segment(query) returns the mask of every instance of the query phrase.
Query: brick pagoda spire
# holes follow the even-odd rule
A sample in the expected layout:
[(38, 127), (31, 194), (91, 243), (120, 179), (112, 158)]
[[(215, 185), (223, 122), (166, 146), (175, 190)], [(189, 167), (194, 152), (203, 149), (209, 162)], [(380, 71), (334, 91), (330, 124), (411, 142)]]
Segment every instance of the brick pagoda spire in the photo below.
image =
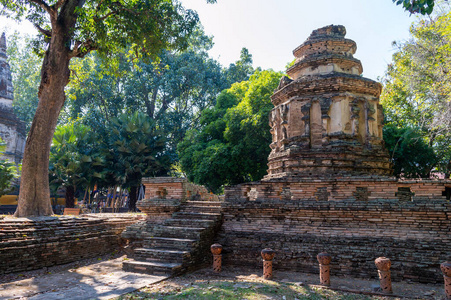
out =
[(344, 26), (331, 25), (313, 31), (309, 38), (292, 52), (296, 58), (294, 65), (287, 70), (288, 77), (282, 78), (278, 88), (271, 98), (274, 108), (270, 115), (270, 123), (273, 140), (268, 161), (268, 174), (264, 180), (285, 177), (348, 176), (375, 175), (388, 176), (392, 174), (391, 164), (382, 139), (383, 114), (379, 99), (382, 87), (379, 83), (361, 76), (363, 69), (360, 61), (353, 57), (357, 47), (355, 42), (345, 38), (346, 30)]

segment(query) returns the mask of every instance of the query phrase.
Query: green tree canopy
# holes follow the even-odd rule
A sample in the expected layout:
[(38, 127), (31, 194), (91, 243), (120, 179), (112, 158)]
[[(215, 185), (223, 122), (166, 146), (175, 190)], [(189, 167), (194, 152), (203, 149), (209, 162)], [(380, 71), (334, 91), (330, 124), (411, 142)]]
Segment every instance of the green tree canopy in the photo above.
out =
[[(94, 49), (106, 54), (112, 53), (118, 49), (134, 44), (135, 49), (154, 56), (162, 49), (169, 48), (186, 48), (193, 28), (198, 23), (198, 17), (195, 11), (185, 9), (178, 1), (168, 0), (155, 0), (147, 1), (137, 0), (125, 1), (97, 0), (91, 1), (74, 0), (1, 0), (0, 3), (3, 7), (1, 14), (19, 20), (26, 17), (42, 34), (40, 39), (36, 40), (36, 49), (45, 51), (46, 45), (52, 42), (51, 37), (67, 39), (71, 57), (83, 57)], [(68, 26), (62, 29), (58, 26)], [(215, 0), (208, 0), (212, 4)], [(63, 33), (67, 36), (58, 36)], [(59, 32), (63, 29), (67, 32)]]
[(227, 79), (228, 85), (230, 86), (234, 83), (248, 80), (250, 76), (254, 73), (253, 64), (252, 54), (250, 54), (247, 48), (242, 48), (240, 55), (240, 59), (234, 63), (230, 64), (228, 68), (224, 72)]
[(17, 19), (25, 18), (32, 22), (42, 35), (36, 41), (36, 48), (44, 55), (41, 72), (41, 79), (38, 96), (39, 100), (25, 148), (20, 191), (16, 216), (51, 215), (52, 211), (50, 200), (48, 174), (50, 147), (59, 115), (65, 101), (65, 86), (69, 83), (70, 71), (69, 64), (72, 58), (81, 58), (94, 50), (104, 54), (113, 53), (119, 48), (131, 47), (135, 54), (145, 53), (148, 57), (156, 57), (164, 48), (183, 49), (187, 47), (190, 37), (197, 25), (198, 17), (194, 11), (184, 9), (177, 0), (91, 0), (0, 0), (0, 14)]
[[(0, 197), (12, 191), (14, 187), (13, 188), (14, 179), (19, 177), (18, 166), (12, 162), (7, 159), (0, 159)], [(6, 148), (6, 145), (0, 137), (0, 156), (3, 154)]]
[(204, 109), (213, 107), (216, 102), (216, 97), (221, 90), (228, 88), (235, 80), (240, 81), (247, 80), (253, 71), (251, 56), (245, 48), (239, 60), (227, 68), (221, 68), (218, 62), (208, 57), (207, 51), (211, 45), (211, 40), (199, 29), (196, 37), (191, 39), (189, 49), (181, 52), (162, 51), (158, 60), (131, 60), (127, 52), (123, 53), (113, 73), (104, 63), (98, 55), (90, 55), (82, 61), (73, 64), (73, 75), (68, 91), (68, 100), (62, 114), (61, 123), (73, 119), (82, 118), (85, 123), (99, 132), (103, 132), (112, 117), (125, 113), (132, 113), (138, 110), (145, 112), (150, 118), (159, 124), (160, 129), (167, 138), (168, 143), (167, 147), (174, 163), (177, 159), (176, 146), (184, 137), (187, 130), (191, 128), (196, 128), (200, 126), (199, 117)]
[(269, 113), (273, 107), (270, 98), (283, 73), (269, 71), (256, 71), (249, 80), (233, 84), (231, 88), (223, 91), (218, 97), (214, 108), (204, 110), (201, 117), (202, 128), (198, 130), (191, 130), (178, 147), (181, 167), (191, 181), (205, 185), (215, 192), (220, 191), (222, 186), (257, 180), (261, 179), (266, 174), (267, 166), (267, 157), (270, 151), (269, 145), (271, 141), (271, 136), (269, 131), (268, 118)]
[(381, 102), (384, 107), (388, 124), (400, 128), (415, 128), (426, 144), (433, 148), (437, 159), (432, 169), (443, 171), (449, 176), (451, 169), (451, 81), (450, 73), (451, 67), (451, 14), (449, 12), (428, 21), (422, 20), (413, 25), (411, 29), (412, 38), (408, 41), (398, 45), (400, 49), (393, 55), (393, 63), (389, 65), (384, 81), (385, 87), (381, 96)]
[(102, 178), (103, 159), (99, 152), (98, 135), (87, 126), (82, 124), (79, 122), (71, 122), (65, 125), (61, 125), (57, 127), (54, 135), (50, 156), (50, 173), (49, 171), (51, 189), (55, 192), (60, 188), (65, 188), (66, 207), (74, 207), (75, 201), (75, 193), (77, 189), (81, 190), (93, 185)]
[(393, 125), (386, 125), (383, 132), (385, 144), (394, 165), (394, 175), (398, 177), (411, 178), (428, 178), (432, 169), (433, 169), (437, 162), (437, 158), (434, 152), (434, 149), (426, 143), (421, 135), (421, 131), (409, 127), (399, 128)]
[(167, 151), (165, 138), (154, 120), (151, 119), (144, 113), (137, 111), (132, 114), (123, 114), (112, 119), (109, 128), (108, 142), (103, 144), (106, 161), (106, 172), (110, 172), (110, 175), (105, 178), (113, 177), (113, 180), (108, 180), (105, 184), (110, 186), (113, 181), (123, 187), (129, 189), (130, 195), (129, 210), (136, 210), (137, 193), (138, 189), (141, 184), (141, 179), (145, 176), (160, 176), (167, 173), (170, 167), (170, 158)]
[(398, 5), (402, 5), (405, 10), (410, 12), (411, 13), (419, 13), (423, 15), (429, 15), (433, 12), (435, 4), (438, 1), (432, 0), (391, 0)]

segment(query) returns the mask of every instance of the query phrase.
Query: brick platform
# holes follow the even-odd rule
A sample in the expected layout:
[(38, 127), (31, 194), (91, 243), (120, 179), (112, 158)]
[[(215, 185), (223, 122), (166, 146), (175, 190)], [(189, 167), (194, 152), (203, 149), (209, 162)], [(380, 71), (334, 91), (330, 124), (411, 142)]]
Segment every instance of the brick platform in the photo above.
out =
[[(122, 234), (123, 238), (128, 240), (127, 253), (129, 260), (123, 262), (123, 269), (127, 271), (161, 275), (175, 275), (198, 268), (210, 261), (210, 247), (221, 225), (222, 217), (220, 213), (222, 203), (210, 201), (186, 201), (180, 208), (178, 212), (174, 212), (170, 218), (165, 218), (166, 213), (162, 212), (162, 217), (157, 217), (154, 211), (146, 220), (128, 227)], [(158, 203), (164, 202), (159, 199)]]
[(102, 217), (95, 215), (76, 217), (45, 217), (29, 219), (25, 218), (6, 218), (0, 220), (0, 274), (30, 270), (76, 261), (82, 259), (94, 257), (113, 252), (119, 249), (121, 240), (120, 235), (124, 228), (140, 220), (143, 216), (131, 215), (111, 215)]
[(191, 183), (185, 178), (159, 177), (155, 177), (153, 178), (143, 178), (142, 182), (145, 186), (145, 199), (175, 199), (183, 201), (190, 200), (216, 201), (219, 201), (218, 196), (209, 192), (204, 186), (198, 185)]
[(226, 188), (226, 199), (223, 205), (224, 222), (220, 234), (219, 242), (224, 246), (224, 264), (260, 266), (260, 250), (269, 247), (278, 251), (274, 263), (275, 269), (284, 269), (318, 273), (316, 258), (317, 253), (325, 251), (333, 255), (332, 274), (359, 277), (376, 277), (377, 273), (374, 266), (374, 259), (380, 256), (389, 257), (393, 263), (392, 272), (394, 280), (410, 280), (420, 282), (442, 282), (443, 278), (439, 267), (440, 263), (451, 259), (451, 202), (447, 200), (444, 192), (446, 187), (451, 187), (451, 181), (412, 181), (382, 180), (349, 178), (340, 180), (301, 180), (289, 182), (258, 182)]
[(450, 212), (451, 180), (401, 180), (391, 177), (392, 171), (390, 157), (384, 146), (382, 132), (384, 116), (379, 100), (382, 85), (361, 76), (363, 66), (353, 56), (356, 50), (356, 42), (345, 38), (346, 30), (343, 26), (330, 25), (313, 31), (309, 38), (293, 51), (295, 62), (287, 71), (288, 77), (283, 77), (271, 98), (274, 108), (269, 117), (272, 135), (271, 152), (268, 158), (268, 174), (263, 180), (225, 188), (225, 200), (223, 207), (224, 221), (219, 242), (224, 246), (224, 263), (259, 266), (261, 249), (269, 247), (277, 251), (274, 268), (318, 273), (316, 255), (325, 251), (332, 255), (332, 274), (359, 277), (377, 277), (374, 261), (377, 257), (386, 256), (394, 263), (391, 270), (395, 280), (406, 279), (422, 282), (443, 281), (438, 264), (451, 258), (451, 227)]
[[(389, 154), (384, 147), (382, 132), (384, 116), (379, 100), (382, 85), (361, 76), (363, 66), (353, 57), (357, 43), (345, 38), (346, 28), (332, 25), (315, 30), (303, 44), (294, 50), (295, 62), (282, 79), (271, 99), (274, 107), (269, 116), (272, 137), (271, 152), (268, 158), (268, 174), (261, 181), (226, 187), (221, 212), (224, 218), (219, 238), (214, 240), (223, 245), (224, 264), (261, 267), (260, 250), (270, 247), (276, 251), (274, 268), (318, 273), (317, 253), (328, 252), (332, 257), (331, 274), (336, 275), (349, 275), (355, 277), (377, 277), (374, 259), (383, 255), (392, 261), (393, 280), (410, 280), (420, 282), (443, 282), (440, 263), (451, 259), (451, 202), (451, 180), (401, 180), (391, 177), (392, 167)], [(200, 197), (203, 192), (188, 191), (186, 179), (153, 178), (146, 181), (146, 200), (141, 202), (149, 217), (146, 223), (150, 228), (138, 229), (137, 237), (146, 233), (156, 237), (165, 222), (178, 222), (176, 218), (165, 220), (189, 199)], [(177, 233), (190, 232), (177, 227)], [(186, 221), (183, 226), (192, 225), (196, 222)], [(175, 234), (166, 228), (165, 234)], [(199, 217), (197, 212), (192, 218)]]
[(329, 200), (333, 201), (348, 200), (359, 200), (357, 201), (383, 199), (406, 201), (426, 199), (445, 200), (450, 200), (449, 190), (451, 189), (451, 180), (399, 180), (395, 178), (385, 177), (360, 176), (331, 178), (318, 176), (311, 178), (294, 178), (296, 177), (276, 179), (247, 183), (225, 188), (225, 198), (229, 200), (245, 201), (246, 200), (252, 201), (257, 199), (264, 200)]
[(122, 233), (122, 237), (127, 240), (128, 244), (126, 250), (129, 259), (123, 263), (123, 270), (151, 274), (159, 274), (174, 275), (198, 268), (210, 259), (210, 246), (222, 223), (221, 204), (218, 196), (210, 193), (205, 187), (190, 183), (184, 178), (158, 177), (155, 178), (144, 178), (143, 183), (146, 189), (146, 198), (137, 203), (137, 207), (147, 215), (146, 220), (130, 226)]

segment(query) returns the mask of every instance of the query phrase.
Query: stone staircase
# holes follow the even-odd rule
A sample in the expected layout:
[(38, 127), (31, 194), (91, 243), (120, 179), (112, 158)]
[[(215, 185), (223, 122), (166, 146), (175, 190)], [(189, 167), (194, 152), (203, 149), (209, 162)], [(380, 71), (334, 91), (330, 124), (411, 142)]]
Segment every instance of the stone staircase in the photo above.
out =
[(173, 213), (171, 218), (167, 219), (159, 224), (151, 224), (143, 225), (139, 228), (141, 239), (138, 247), (134, 249), (128, 260), (123, 261), (123, 269), (126, 271), (159, 275), (167, 275), (171, 276), (179, 274), (198, 267), (210, 260), (210, 246), (213, 242), (213, 240), (222, 223), (221, 206), (221, 202), (213, 201), (188, 201), (182, 205), (180, 211)]

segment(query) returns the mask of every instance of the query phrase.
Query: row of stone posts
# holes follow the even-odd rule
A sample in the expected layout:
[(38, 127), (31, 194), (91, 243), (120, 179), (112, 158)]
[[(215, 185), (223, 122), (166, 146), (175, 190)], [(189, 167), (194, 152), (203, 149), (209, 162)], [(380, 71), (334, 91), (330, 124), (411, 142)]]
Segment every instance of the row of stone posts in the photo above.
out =
[[(380, 289), (382, 293), (389, 294), (393, 293), (391, 279), (391, 275), (390, 271), (391, 263), (390, 259), (384, 257), (380, 257), (375, 260), (375, 264), (377, 268), (380, 282)], [(318, 253), (317, 258), (319, 263), (320, 273), (320, 284), (326, 286), (330, 286), (330, 265), (332, 258), (328, 253)], [(275, 251), (269, 248), (266, 248), (261, 251), (261, 255), (263, 259), (263, 279), (271, 279), (273, 276), (273, 271), (272, 262), (275, 256)], [(444, 275), (446, 299), (451, 300), (451, 262), (448, 261), (441, 264), (441, 269)], [(219, 244), (213, 244), (211, 247), (211, 251), (213, 255), (213, 272), (221, 272), (222, 268), (222, 255), (221, 255), (223, 247)]]

